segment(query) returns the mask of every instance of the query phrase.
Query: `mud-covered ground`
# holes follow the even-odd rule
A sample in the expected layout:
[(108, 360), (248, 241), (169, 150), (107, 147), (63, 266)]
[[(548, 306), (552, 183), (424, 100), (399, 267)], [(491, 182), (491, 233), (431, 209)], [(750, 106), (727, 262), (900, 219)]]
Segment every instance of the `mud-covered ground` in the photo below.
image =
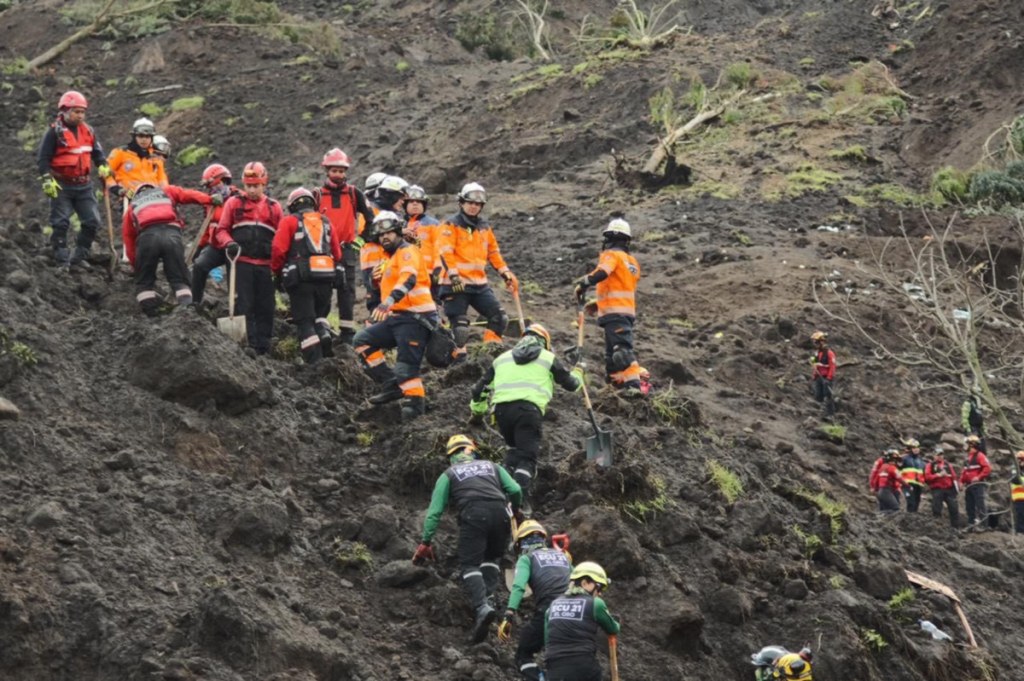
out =
[[(771, 643), (816, 649), (815, 678), (885, 681), (1014, 679), (1024, 660), (1019, 646), (1022, 552), (1006, 532), (959, 534), (929, 514), (878, 517), (864, 481), (879, 450), (912, 433), (929, 444), (958, 426), (960, 393), (920, 389), (930, 376), (874, 357), (869, 346), (847, 327), (832, 326), (812, 295), (815, 279), (872, 281), (872, 252), (900, 226), (901, 208), (888, 201), (852, 201), (864, 187), (892, 184), (923, 192), (935, 168), (977, 162), (982, 141), (1019, 109), (1021, 9), (1004, 3), (944, 4), (873, 16), (870, 2), (680, 2), (692, 31), (653, 51), (601, 59), (572, 40), (584, 16), (605, 24), (616, 3), (591, 0), (568, 7), (551, 23), (560, 76), (524, 58), (500, 63), (466, 51), (453, 36), (466, 15), (501, 10), (490, 3), (365, 3), (281, 2), (295, 16), (331, 20), (344, 41), (340, 59), (243, 29), (188, 24), (142, 39), (86, 39), (37, 75), (3, 75), (0, 231), (0, 395), (21, 411), (18, 420), (0, 420), (0, 677), (17, 681), (147, 679), (273, 680), (514, 679), (511, 647), (466, 642), (470, 614), (458, 589), (454, 524), (449, 517), (438, 536), (438, 564), (418, 569), (409, 564), (448, 434), (464, 429), (500, 458), (501, 441), (486, 427), (467, 426), (469, 390), (488, 358), (426, 375), (429, 413), (411, 426), (398, 425), (397, 407), (368, 408), (369, 385), (350, 354), (310, 368), (277, 358), (251, 359), (217, 332), (211, 319), (224, 311), (222, 291), (208, 316), (182, 310), (151, 321), (138, 315), (128, 271), (107, 282), (100, 255), (89, 270), (52, 268), (45, 245), (46, 211), (26, 137), (63, 90), (74, 85), (90, 98), (89, 118), (108, 148), (123, 142), (140, 106), (201, 94), (203, 106), (155, 117), (178, 151), (195, 143), (235, 170), (254, 158), (268, 163), (275, 197), (316, 177), (322, 151), (339, 144), (355, 159), (354, 177), (386, 169), (427, 187), (438, 215), (454, 209), (453, 194), (469, 178), (485, 184), (503, 253), (523, 283), (525, 313), (552, 328), (557, 349), (575, 344), (571, 282), (595, 263), (602, 224), (619, 211), (633, 224), (641, 267), (638, 355), (656, 383), (651, 400), (626, 402), (594, 381), (600, 423), (615, 434), (617, 465), (604, 471), (584, 462), (583, 442), (591, 430), (578, 396), (560, 393), (550, 408), (534, 509), (547, 528), (570, 532), (575, 559), (599, 559), (614, 580), (606, 599), (624, 626), (618, 653), (622, 679), (749, 679), (749, 653)], [(617, 183), (613, 153), (634, 170), (650, 152), (660, 127), (650, 121), (649, 97), (666, 86), (684, 91), (696, 74), (711, 86), (727, 65), (743, 61), (757, 72), (749, 97), (771, 95), (728, 124), (718, 121), (680, 147), (680, 161), (693, 167), (695, 186), (650, 191)], [(833, 94), (820, 83), (876, 62), (909, 97), (905, 113), (872, 117), (819, 112)], [(840, 360), (840, 443), (824, 437), (808, 388), (809, 332), (827, 327)], [(72, 32), (45, 3), (20, 3), (0, 14), (1, 59), (33, 55)], [(981, 647), (970, 651), (949, 600), (924, 590), (890, 601), (908, 585), (902, 569), (923, 573), (956, 589)], [(871, 330), (885, 338), (904, 301), (881, 293), (855, 302)], [(823, 191), (790, 195), (779, 180), (808, 162), (841, 176)], [(743, 489), (728, 501), (710, 473), (717, 465), (735, 473)], [(602, 338), (590, 323), (585, 354), (592, 377), (602, 365)], [(956, 637), (956, 645), (933, 642), (915, 623), (922, 616)], [(205, 162), (169, 169), (173, 182), (193, 187)], [(962, 221), (963, 234), (1006, 227), (999, 217)], [(854, 163), (827, 152), (862, 145), (868, 160)], [(1013, 382), (995, 381), (1019, 421)], [(995, 453), (996, 478), (1009, 476), (1006, 453)], [(989, 348), (1021, 342), (994, 330)], [(822, 498), (844, 505), (831, 519)], [(910, 208), (903, 216), (920, 228), (920, 213)]]

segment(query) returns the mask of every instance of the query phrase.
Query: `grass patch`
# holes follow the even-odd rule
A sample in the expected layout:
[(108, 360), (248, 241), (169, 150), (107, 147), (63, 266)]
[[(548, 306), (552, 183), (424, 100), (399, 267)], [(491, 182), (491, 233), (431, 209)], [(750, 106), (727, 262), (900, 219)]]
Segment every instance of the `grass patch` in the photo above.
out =
[(968, 173), (947, 165), (937, 171), (932, 177), (930, 186), (933, 196), (941, 197), (942, 200), (953, 203), (963, 203), (968, 197), (971, 177)]
[(667, 319), (667, 323), (672, 326), (684, 329), (691, 330), (695, 328), (695, 324), (690, 320), (677, 317), (671, 317)]
[(375, 437), (373, 433), (365, 431), (363, 431), (356, 434), (356, 443), (362, 447), (367, 447), (371, 445), (374, 441)]
[(374, 561), (372, 554), (364, 543), (349, 541), (336, 537), (332, 545), (332, 555), (336, 565), (344, 569), (352, 568), (364, 571), (372, 569)]
[(868, 161), (869, 157), (865, 147), (861, 145), (855, 145), (842, 149), (838, 149), (830, 151), (828, 157), (839, 160), (848, 160), (863, 163)]
[(520, 292), (527, 295), (539, 295), (544, 293), (544, 289), (539, 283), (532, 281), (526, 281), (520, 280)]
[(732, 85), (735, 89), (745, 89), (751, 87), (757, 79), (759, 75), (748, 62), (737, 62), (727, 66), (723, 74), (726, 81)]
[(762, 194), (768, 200), (780, 200), (786, 198), (794, 198), (810, 192), (824, 192), (842, 180), (842, 176), (837, 173), (819, 168), (813, 164), (807, 163), (801, 165), (795, 170), (781, 177), (771, 178)]
[(823, 548), (824, 543), (820, 537), (813, 533), (807, 533), (798, 525), (794, 525), (791, 529), (803, 545), (803, 553), (808, 560), (813, 559), (814, 555)]
[(511, 61), (521, 54), (526, 54), (529, 50), (525, 49), (520, 36), (507, 25), (493, 12), (475, 12), (459, 16), (454, 38), (468, 51), (473, 53), (479, 49), (489, 58), (496, 61)]
[(23, 127), (16, 133), (16, 137), (23, 151), (32, 152), (36, 150), (40, 143), (50, 121), (50, 117), (48, 107), (46, 101), (41, 101), (37, 105)]
[(301, 351), (300, 344), (297, 338), (293, 336), (288, 336), (277, 341), (274, 345), (272, 351), (272, 356), (283, 361), (293, 361), (299, 358)]
[(861, 639), (869, 650), (876, 652), (880, 652), (889, 645), (883, 636), (878, 631), (869, 628), (861, 629)]
[(202, 108), (205, 101), (204, 96), (189, 96), (176, 99), (171, 103), (170, 108), (171, 112), (176, 112)]
[(815, 493), (803, 488), (795, 491), (796, 496), (810, 502), (829, 518), (831, 539), (832, 543), (836, 542), (841, 532), (845, 519), (846, 508), (845, 505), (828, 497), (824, 492), (819, 492)]
[(828, 439), (838, 444), (842, 444), (845, 440), (847, 432), (846, 427), (840, 424), (822, 424), (819, 428), (820, 431), (825, 434)]
[(735, 199), (741, 196), (743, 190), (739, 186), (719, 181), (702, 179), (682, 191), (683, 195), (698, 196), (708, 196), (722, 200), (730, 200)]
[(919, 194), (897, 183), (884, 183), (865, 187), (856, 193), (860, 198), (862, 203), (857, 205), (872, 206), (884, 203), (908, 207), (921, 207), (928, 206), (934, 203), (933, 199), (930, 195)]
[(733, 503), (743, 494), (743, 485), (737, 475), (724, 466), (714, 460), (707, 461), (707, 469), (711, 477), (712, 481), (729, 504)]
[(24, 57), (18, 57), (12, 60), (6, 60), (0, 63), (0, 73), (7, 75), (16, 75), (26, 73), (28, 69), (29, 60)]
[(736, 242), (740, 245), (745, 247), (749, 247), (753, 246), (753, 242), (751, 238), (746, 233), (741, 230), (736, 229), (731, 232), (731, 235)]
[(189, 167), (204, 161), (213, 156), (213, 150), (207, 147), (195, 144), (191, 144), (184, 148), (177, 154), (176, 159), (178, 165), (184, 167)]
[(887, 607), (892, 611), (896, 611), (901, 609), (915, 600), (916, 596), (916, 590), (912, 587), (905, 587), (905, 588), (893, 595), (887, 603)]
[(841, 575), (837, 574), (830, 577), (828, 581), (831, 588), (836, 589), (841, 589), (845, 588), (846, 584), (846, 579)]
[(699, 420), (699, 413), (695, 410), (695, 406), (690, 400), (680, 397), (675, 391), (671, 382), (666, 390), (652, 391), (652, 396), (649, 400), (650, 405), (657, 417), (667, 424), (673, 426), (681, 424), (692, 426), (696, 425)]
[(145, 116), (151, 118), (156, 118), (162, 115), (165, 111), (164, 107), (155, 102), (147, 102), (142, 104), (138, 107), (138, 111)]
[(661, 476), (651, 476), (648, 480), (654, 491), (653, 497), (645, 500), (633, 500), (623, 504), (621, 510), (629, 516), (638, 522), (645, 522), (647, 518), (659, 512), (664, 512), (672, 503), (667, 494), (667, 483)]
[(407, 72), (410, 68), (410, 63), (404, 60), (399, 60), (395, 66), (397, 72), (402, 73)]
[(640, 237), (640, 241), (653, 242), (659, 242), (667, 237), (667, 233), (657, 230), (646, 230)]

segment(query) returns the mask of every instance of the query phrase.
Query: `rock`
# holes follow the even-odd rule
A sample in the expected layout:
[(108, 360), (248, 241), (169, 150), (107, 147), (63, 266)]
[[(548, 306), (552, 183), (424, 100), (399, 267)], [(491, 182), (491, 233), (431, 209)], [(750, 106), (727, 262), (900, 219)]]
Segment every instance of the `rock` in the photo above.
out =
[(334, 479), (327, 478), (321, 479), (316, 483), (317, 490), (320, 492), (327, 493), (336, 490), (340, 487), (340, 482)]
[(776, 329), (781, 337), (788, 339), (793, 338), (796, 334), (796, 325), (794, 321), (787, 318), (780, 318), (776, 322)]
[(43, 504), (30, 513), (26, 520), (27, 525), (35, 529), (47, 529), (55, 527), (60, 524), (66, 519), (67, 513), (59, 503), (55, 501), (51, 501)]
[(122, 450), (113, 456), (107, 459), (103, 462), (106, 467), (115, 471), (132, 469), (135, 465), (135, 460), (130, 450)]
[(122, 372), (132, 384), (164, 399), (199, 410), (210, 401), (221, 411), (233, 415), (241, 414), (261, 404), (272, 391), (258, 363), (246, 359), (238, 346), (221, 334), (210, 334), (206, 323), (195, 315), (174, 315), (173, 324), (152, 327), (154, 333), (129, 348)]
[(165, 65), (165, 61), (160, 42), (155, 40), (150, 40), (145, 43), (132, 65), (131, 73), (135, 75), (146, 74), (164, 69)]
[(363, 515), (363, 523), (359, 531), (358, 538), (372, 550), (379, 550), (385, 547), (398, 530), (400, 525), (399, 516), (392, 506), (378, 504), (367, 509)]
[(270, 500), (260, 502), (238, 512), (231, 522), (224, 541), (227, 547), (242, 547), (254, 550), (265, 555), (275, 555), (289, 549), (291, 541), (288, 512), (284, 505)]
[(563, 120), (568, 121), (575, 121), (581, 119), (581, 114), (576, 110), (571, 108), (563, 110)]
[(663, 611), (665, 615), (668, 627), (665, 637), (665, 648), (675, 653), (683, 653), (692, 657), (699, 656), (701, 648), (701, 637), (705, 619), (698, 606), (690, 601), (681, 597), (676, 597), (666, 604)]
[(794, 600), (803, 600), (809, 595), (809, 589), (806, 583), (801, 579), (793, 579), (786, 582), (783, 586), (783, 594), (786, 598)]
[(909, 585), (905, 572), (900, 565), (885, 560), (874, 560), (870, 561), (862, 560), (855, 566), (853, 578), (858, 587), (875, 598), (887, 600), (895, 594)]
[(21, 413), (17, 406), (5, 398), (0, 397), (0, 420), (18, 420)]
[(570, 517), (570, 534), (574, 541), (586, 546), (590, 555), (601, 557), (600, 561), (611, 579), (631, 579), (645, 575), (644, 553), (635, 534), (627, 528), (616, 510), (587, 504), (575, 510)]
[(8, 274), (5, 280), (5, 285), (10, 288), (20, 293), (24, 292), (30, 288), (32, 281), (31, 276), (23, 270), (17, 269)]
[(407, 588), (420, 583), (430, 577), (430, 571), (425, 568), (413, 565), (409, 560), (396, 560), (388, 563), (381, 568), (377, 576), (377, 581), (379, 585), (392, 588)]
[(721, 621), (731, 624), (740, 625), (745, 623), (750, 618), (753, 611), (753, 605), (751, 600), (747, 595), (730, 585), (724, 585), (712, 591), (705, 596), (702, 609)]

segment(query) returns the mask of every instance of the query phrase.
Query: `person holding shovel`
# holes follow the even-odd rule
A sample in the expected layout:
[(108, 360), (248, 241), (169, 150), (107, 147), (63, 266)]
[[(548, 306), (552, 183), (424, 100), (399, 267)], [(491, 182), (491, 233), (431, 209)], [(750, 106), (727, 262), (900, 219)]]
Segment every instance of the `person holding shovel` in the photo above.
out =
[(502, 257), (491, 223), (481, 215), (487, 200), (484, 188), (474, 181), (463, 186), (458, 196), (459, 212), (446, 218), (436, 230), (433, 270), (433, 276), (439, 280), (439, 296), (444, 302), (444, 312), (451, 324), (457, 348), (454, 352), (456, 362), (465, 361), (467, 356), (466, 345), (469, 339), (470, 323), (467, 313), (470, 306), (488, 320), (483, 336), (484, 343), (501, 343), (510, 318), (497, 299), (488, 282), (486, 268), (489, 263), (501, 276), (510, 292), (518, 296), (518, 281)]
[(594, 270), (576, 281), (575, 294), (578, 304), (583, 305), (587, 290), (592, 286), (596, 287), (596, 311), (598, 324), (605, 332), (605, 368), (608, 381), (629, 395), (643, 396), (641, 377), (642, 371), (634, 351), (634, 328), (636, 320), (636, 288), (641, 275), (638, 261), (629, 252), (632, 237), (630, 224), (622, 218), (612, 219), (602, 233), (603, 243), (597, 266)]
[(223, 249), (229, 260), (234, 261), (238, 301), (238, 313), (246, 317), (246, 329), (249, 346), (257, 356), (270, 353), (275, 305), (275, 290), (270, 266), (273, 238), (283, 216), (280, 203), (264, 195), (269, 176), (262, 162), (249, 162), (243, 170), (243, 194), (227, 198), (213, 238), (214, 247)]
[(515, 656), (515, 662), (522, 677), (528, 681), (539, 681), (540, 669), (534, 658), (544, 647), (544, 625), (545, 615), (551, 602), (566, 592), (569, 585), (569, 577), (572, 570), (571, 559), (563, 550), (547, 547), (547, 532), (541, 524), (531, 518), (518, 526), (515, 538), (515, 548), (520, 555), (516, 564), (514, 580), (504, 618), (498, 628), (498, 638), (502, 641), (510, 641), (513, 620), (528, 587), (532, 592), (535, 605), (532, 617), (526, 621), (521, 629)]
[(301, 187), (291, 192), (287, 200), (287, 207), (291, 214), (281, 220), (272, 245), (271, 268), (277, 283), (287, 292), (304, 362), (311, 365), (324, 357), (333, 357), (331, 330), (327, 318), (330, 311), (332, 293), (338, 280), (344, 276), (341, 245), (332, 232), (333, 226), (318, 210), (317, 202), (312, 192)]
[(519, 486), (504, 469), (486, 460), (478, 460), (476, 444), (464, 434), (455, 434), (447, 440), (446, 451), (451, 466), (437, 478), (425, 519), (421, 542), (413, 555), (413, 563), (418, 565), (435, 558), (431, 543), (449, 500), (457, 511), (459, 529), (458, 556), (463, 588), (475, 613), (471, 639), (474, 644), (483, 641), (497, 613), (493, 601), (500, 577), (499, 562), (508, 545), (510, 522), (507, 506), (510, 500), (513, 512), (517, 511), (522, 496)]
[(547, 330), (537, 322), (528, 325), (520, 341), (511, 349), (498, 356), (472, 390), (471, 413), (474, 419), (482, 419), (488, 410), (488, 395), (494, 407), (495, 422), (508, 448), (504, 464), (523, 490), (523, 510), (526, 515), (530, 514), (529, 491), (536, 472), (538, 455), (540, 451), (544, 413), (553, 395), (555, 382), (572, 393), (581, 389), (584, 378), (583, 368), (577, 367), (570, 371), (551, 350), (551, 338)]
[(151, 317), (157, 314), (162, 302), (154, 288), (158, 267), (162, 262), (165, 275), (175, 294), (178, 306), (188, 306), (193, 302), (185, 258), (182, 234), (185, 223), (177, 211), (180, 203), (210, 206), (215, 199), (204, 193), (171, 185), (158, 186), (145, 182), (131, 190), (128, 203), (122, 219), (122, 237), (126, 255), (134, 271), (137, 301), (144, 314)]
[[(50, 200), (50, 224), (52, 228), (51, 243), (54, 261), (61, 266), (75, 265), (83, 262), (88, 255), (100, 224), (99, 211), (91, 180), (91, 170), (94, 165), (100, 177), (105, 179), (111, 174), (105, 154), (93, 130), (85, 121), (88, 102), (82, 94), (76, 91), (68, 91), (61, 96), (58, 103), (59, 112), (44, 134), (38, 150), (37, 161), (42, 191)], [(67, 234), (70, 226), (72, 213), (78, 215), (81, 225), (73, 255), (68, 249)]]
[(609, 585), (609, 580), (605, 571), (598, 563), (587, 561), (577, 565), (569, 575), (570, 585), (565, 594), (551, 602), (545, 617), (545, 634), (547, 681), (603, 681), (602, 669), (597, 658), (596, 632), (600, 629), (608, 634), (610, 655), (613, 668), (613, 679), (617, 678), (616, 644), (620, 626), (610, 614), (601, 594)]
[(230, 170), (222, 164), (217, 163), (207, 166), (202, 175), (201, 184), (211, 196), (220, 196), (220, 205), (215, 204), (208, 228), (202, 231), (192, 253), (199, 252), (192, 263), (191, 284), (194, 305), (198, 305), (203, 301), (206, 285), (212, 271), (227, 264), (223, 250), (213, 245), (212, 235), (223, 214), (223, 202), (232, 196), (241, 196), (241, 191), (232, 185), (232, 176)]

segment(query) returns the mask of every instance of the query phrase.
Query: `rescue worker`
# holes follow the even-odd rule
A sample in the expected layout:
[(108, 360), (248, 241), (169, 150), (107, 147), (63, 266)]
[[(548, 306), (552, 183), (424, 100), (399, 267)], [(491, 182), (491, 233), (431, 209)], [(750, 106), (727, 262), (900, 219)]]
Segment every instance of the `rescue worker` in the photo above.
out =
[(1011, 500), (1013, 509), (1014, 533), (1024, 533), (1024, 475), (1022, 475), (1022, 468), (1024, 468), (1024, 450), (1020, 450), (1015, 453), (1015, 469), (1014, 474), (1010, 481), (1011, 487)]
[(429, 204), (429, 198), (423, 188), (417, 185), (410, 185), (406, 191), (406, 199), (404, 207), (406, 219), (406, 232), (403, 236), (411, 243), (415, 243), (419, 248), (428, 271), (431, 275), (431, 292), (435, 302), (439, 302), (438, 291), (438, 277), (435, 273), (434, 263), (435, 257), (437, 232), (440, 225), (439, 220), (426, 212)]
[(609, 586), (609, 580), (603, 568), (598, 563), (586, 561), (575, 566), (569, 576), (570, 585), (567, 591), (551, 603), (545, 617), (545, 657), (547, 681), (602, 681), (602, 670), (596, 656), (597, 648), (595, 635), (599, 628), (608, 634), (610, 646), (620, 630), (619, 624), (610, 614), (604, 601), (599, 595)]
[(510, 525), (507, 507), (509, 500), (514, 513), (517, 509), (522, 495), (519, 486), (504, 469), (489, 461), (477, 459), (477, 448), (471, 439), (459, 433), (449, 437), (445, 450), (451, 465), (436, 481), (424, 523), (422, 538), (413, 556), (413, 563), (418, 564), (435, 558), (431, 543), (449, 500), (459, 516), (458, 558), (463, 587), (475, 616), (471, 637), (474, 644), (483, 641), (496, 615), (493, 599), (500, 577), (499, 562), (508, 544)]
[(497, 357), (472, 390), (471, 413), (475, 419), (481, 419), (488, 411), (488, 395), (493, 406), (496, 424), (508, 447), (504, 465), (511, 472), (523, 491), (523, 508), (526, 515), (530, 515), (529, 491), (536, 472), (538, 456), (540, 452), (544, 414), (553, 394), (555, 383), (572, 392), (579, 390), (584, 379), (583, 369), (579, 367), (570, 370), (551, 351), (551, 338), (547, 330), (538, 323), (529, 324), (516, 346)]
[(869, 483), (872, 491), (875, 495), (878, 503), (878, 509), (885, 513), (896, 512), (900, 510), (899, 496), (901, 488), (901, 479), (897, 465), (901, 459), (900, 451), (891, 447), (885, 453), (882, 463), (874, 468)]
[[(94, 165), (100, 178), (106, 178), (111, 174), (104, 152), (92, 129), (85, 121), (88, 102), (82, 94), (76, 91), (68, 91), (61, 96), (58, 103), (58, 114), (44, 134), (37, 153), (37, 164), (43, 193), (50, 199), (51, 245), (55, 262), (60, 265), (81, 264), (88, 256), (100, 222), (99, 211), (91, 180), (91, 170)], [(69, 250), (67, 239), (72, 213), (77, 214), (81, 225), (73, 255)]]
[(956, 529), (959, 525), (958, 496), (959, 484), (955, 468), (945, 460), (945, 452), (942, 446), (938, 444), (934, 451), (932, 460), (924, 468), (924, 479), (932, 493), (932, 513), (936, 518), (941, 516), (943, 504), (947, 506), (951, 526)]
[(137, 303), (147, 316), (156, 316), (162, 302), (154, 288), (158, 266), (162, 263), (165, 276), (174, 292), (177, 304), (181, 306), (191, 305), (193, 301), (184, 254), (184, 244), (182, 234), (185, 224), (177, 209), (178, 204), (186, 203), (207, 206), (222, 199), (197, 191), (169, 185), (160, 187), (150, 183), (136, 184), (128, 197), (128, 203), (122, 219), (122, 236), (126, 255), (134, 270)]
[(133, 125), (131, 142), (112, 151), (109, 160), (111, 175), (107, 180), (107, 187), (112, 197), (126, 199), (143, 183), (161, 186), (168, 184), (163, 158), (156, 154), (153, 143), (156, 132), (155, 126), (149, 118), (138, 118)]
[(991, 467), (986, 455), (981, 447), (981, 439), (975, 435), (968, 435), (965, 441), (965, 446), (967, 453), (966, 463), (961, 473), (960, 484), (965, 492), (965, 504), (968, 527), (979, 524), (987, 518), (986, 501), (986, 481), (991, 473)]
[[(368, 400), (377, 405), (401, 399), (401, 413), (403, 421), (411, 421), (425, 413), (425, 391), (419, 372), (431, 331), (429, 325), (437, 322), (436, 306), (430, 296), (429, 279), (418, 250), (402, 239), (403, 224), (399, 216), (390, 211), (382, 211), (375, 217), (371, 228), (379, 240), (387, 258), (380, 266), (380, 302), (371, 313), (372, 325), (357, 332), (354, 341), (355, 349), (367, 374), (385, 389)], [(398, 348), (394, 370), (386, 364), (383, 349)]]
[(834, 352), (828, 345), (826, 332), (816, 331), (810, 336), (815, 348), (815, 354), (812, 360), (812, 381), (815, 400), (824, 405), (824, 414), (827, 419), (835, 415), (835, 405), (833, 395), (833, 386), (836, 370), (836, 357)]
[(262, 162), (250, 162), (243, 168), (243, 193), (227, 198), (213, 237), (213, 245), (222, 249), (229, 258), (237, 257), (236, 268), (237, 313), (246, 317), (248, 345), (256, 355), (267, 354), (271, 348), (275, 302), (275, 290), (270, 267), (273, 239), (282, 217), (282, 210), (279, 203), (265, 195), (268, 174)]
[(961, 409), (961, 421), (964, 432), (969, 435), (972, 434), (984, 439), (984, 419), (982, 411), (976, 395), (971, 392), (962, 404)]
[[(213, 241), (212, 236), (223, 215), (223, 205), (216, 205), (209, 226), (198, 238), (197, 255), (192, 264), (191, 285), (194, 305), (199, 305), (203, 300), (207, 281), (212, 271), (227, 264), (223, 249), (216, 246)], [(230, 197), (243, 194), (232, 184), (232, 174), (226, 166), (216, 163), (208, 166), (202, 174), (201, 184), (211, 196), (219, 196), (222, 204)]]
[(596, 306), (597, 320), (605, 335), (605, 367), (607, 380), (617, 388), (625, 390), (631, 395), (642, 395), (641, 368), (637, 360), (634, 343), (634, 328), (636, 320), (636, 290), (641, 274), (638, 262), (629, 252), (632, 237), (630, 224), (622, 218), (612, 219), (602, 233), (603, 243), (597, 266), (593, 271), (577, 280), (575, 288), (575, 293), (578, 303), (582, 305), (589, 287), (596, 286), (597, 297)]
[(772, 678), (776, 660), (790, 652), (786, 648), (779, 646), (766, 646), (757, 653), (751, 654), (751, 664), (755, 666), (755, 681), (770, 681)]
[[(365, 303), (367, 311), (372, 312), (381, 303), (379, 281), (380, 267), (387, 259), (387, 255), (382, 245), (378, 241), (380, 232), (365, 229), (362, 233), (363, 243), (360, 249), (360, 270), (366, 292)], [(371, 212), (376, 215), (383, 211), (394, 213), (396, 217), (403, 209), (405, 189), (408, 185), (403, 179), (396, 176), (385, 176), (375, 188), (371, 202)]]
[(924, 471), (925, 463), (921, 453), (919, 441), (913, 438), (909, 438), (903, 442), (904, 450), (900, 465), (900, 471), (903, 493), (906, 500), (906, 512), (917, 513), (924, 485)]
[(518, 291), (518, 281), (502, 257), (491, 223), (481, 215), (486, 203), (486, 192), (480, 184), (471, 181), (463, 186), (458, 196), (459, 211), (445, 219), (437, 229), (434, 253), (433, 271), (440, 284), (439, 295), (444, 302), (445, 315), (451, 324), (457, 347), (453, 354), (456, 362), (465, 361), (467, 354), (466, 346), (470, 334), (469, 306), (488, 319), (483, 336), (484, 343), (500, 343), (510, 319), (496, 297), (488, 282), (486, 268), (488, 263), (501, 275), (509, 291)]
[(153, 138), (153, 148), (154, 160), (160, 163), (164, 170), (165, 177), (167, 177), (166, 170), (167, 163), (171, 150), (171, 146), (167, 138), (162, 135), (155, 135)]
[(374, 214), (365, 195), (353, 184), (348, 183), (347, 176), (351, 161), (347, 154), (339, 148), (334, 148), (325, 153), (321, 164), (326, 175), (319, 197), (319, 210), (331, 223), (333, 239), (339, 242), (342, 255), (339, 265), (343, 267), (343, 275), (338, 278), (337, 299), (339, 315), (340, 336), (339, 340), (342, 344), (351, 345), (355, 334), (354, 308), (360, 250), (356, 243), (357, 236), (362, 232), (361, 226), (372, 223)]
[(531, 588), (535, 605), (532, 617), (524, 623), (521, 629), (515, 656), (515, 662), (521, 676), (529, 681), (539, 681), (541, 670), (534, 657), (544, 648), (544, 626), (545, 614), (551, 602), (566, 592), (572, 567), (569, 557), (562, 550), (547, 547), (547, 532), (541, 524), (534, 520), (526, 520), (516, 529), (515, 548), (520, 554), (515, 567), (515, 575), (504, 617), (498, 628), (498, 639), (504, 641), (510, 640), (513, 621), (524, 597), (526, 588)]
[[(363, 192), (367, 199), (372, 202), (376, 199), (376, 191), (382, 181), (388, 176), (387, 173), (381, 172), (378, 171), (370, 174), (364, 181), (364, 185)], [(369, 221), (365, 224), (371, 224)]]
[(813, 681), (810, 650), (805, 648), (798, 653), (787, 653), (776, 660), (773, 670), (773, 679), (791, 681)]
[(332, 292), (344, 273), (340, 243), (332, 233), (333, 225), (318, 209), (318, 203), (312, 192), (302, 187), (291, 192), (287, 200), (287, 208), (291, 214), (282, 218), (275, 233), (272, 247), (271, 270), (276, 280), (287, 293), (303, 360), (306, 364), (312, 364), (325, 357), (333, 357), (331, 330), (327, 317), (330, 311)]

